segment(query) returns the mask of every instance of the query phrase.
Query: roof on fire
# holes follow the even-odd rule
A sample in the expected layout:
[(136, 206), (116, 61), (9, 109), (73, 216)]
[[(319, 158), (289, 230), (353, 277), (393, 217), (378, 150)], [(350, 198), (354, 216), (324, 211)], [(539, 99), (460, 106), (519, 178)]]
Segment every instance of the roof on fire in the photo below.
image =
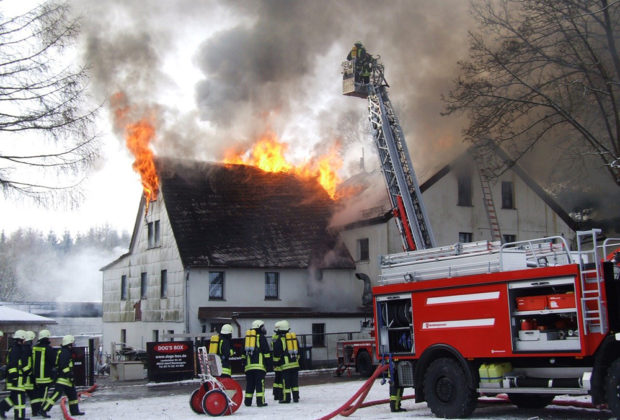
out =
[(160, 180), (160, 189), (179, 251), (184, 266), (233, 267), (252, 268), (256, 267), (299, 268), (311, 267), (353, 269), (355, 265), (351, 256), (336, 234), (327, 229), (334, 203), (318, 183), (282, 173), (268, 173), (254, 167), (242, 165), (231, 165), (164, 158), (159, 158), (156, 163)]

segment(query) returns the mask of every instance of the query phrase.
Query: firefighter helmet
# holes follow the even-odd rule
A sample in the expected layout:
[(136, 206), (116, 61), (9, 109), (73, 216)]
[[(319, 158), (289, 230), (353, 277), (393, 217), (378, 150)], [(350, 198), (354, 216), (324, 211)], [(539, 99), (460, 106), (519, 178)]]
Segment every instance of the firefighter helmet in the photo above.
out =
[(75, 339), (73, 335), (65, 335), (62, 339), (62, 346), (67, 346), (65, 345), (73, 344), (75, 341)]
[(46, 338), (50, 338), (51, 336), (50, 331), (46, 329), (39, 331), (38, 338), (41, 339)]
[(26, 336), (26, 331), (22, 330), (16, 330), (13, 335), (13, 337), (14, 339), (25, 340)]
[(280, 331), (280, 326), (282, 321), (277, 321), (274, 325), (274, 331), (276, 332)]
[(288, 331), (290, 330), (290, 326), (288, 321), (287, 320), (284, 320), (280, 321), (280, 331)]
[(264, 322), (261, 320), (256, 320), (252, 322), (252, 328), (254, 329), (259, 328), (263, 326), (264, 326)]
[(36, 337), (36, 335), (34, 331), (26, 331), (26, 334), (25, 341), (31, 341), (35, 339)]
[(0, 330), (0, 337), (3, 337), (4, 335), (3, 331)]
[(221, 328), (220, 334), (232, 334), (233, 330), (232, 326), (229, 324), (224, 324)]

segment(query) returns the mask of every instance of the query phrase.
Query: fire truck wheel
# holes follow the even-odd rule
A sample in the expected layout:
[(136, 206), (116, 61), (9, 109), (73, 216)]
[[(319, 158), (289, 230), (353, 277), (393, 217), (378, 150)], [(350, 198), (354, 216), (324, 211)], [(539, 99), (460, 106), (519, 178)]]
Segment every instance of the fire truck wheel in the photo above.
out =
[(228, 408), (228, 402), (226, 394), (222, 390), (218, 389), (213, 389), (206, 393), (202, 401), (203, 408), (205, 413), (211, 416), (220, 416), (224, 414)]
[(368, 377), (372, 376), (373, 372), (374, 372), (372, 364), (372, 360), (370, 356), (367, 351), (360, 351), (357, 356), (356, 364), (356, 368), (358, 372), (359, 372), (361, 376)]
[(466, 375), (462, 367), (456, 360), (449, 358), (439, 358), (431, 363), (426, 372), (424, 378), (424, 395), (428, 405), (435, 416), (441, 418), (459, 418), (468, 417), (475, 409), (477, 402), (477, 397), (475, 387), (467, 381)]
[(608, 371), (605, 383), (605, 390), (607, 403), (609, 408), (615, 417), (620, 418), (620, 359), (616, 359), (611, 365)]
[(538, 409), (543, 408), (550, 404), (556, 396), (552, 394), (535, 394), (517, 393), (507, 394), (511, 403), (522, 409)]

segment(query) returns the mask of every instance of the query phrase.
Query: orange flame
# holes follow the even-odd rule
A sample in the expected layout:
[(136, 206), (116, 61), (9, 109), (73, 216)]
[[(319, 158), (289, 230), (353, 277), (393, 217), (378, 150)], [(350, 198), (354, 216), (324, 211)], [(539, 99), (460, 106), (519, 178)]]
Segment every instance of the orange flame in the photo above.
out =
[(337, 173), (342, 165), (342, 161), (338, 154), (337, 146), (332, 147), (327, 154), (298, 166), (291, 163), (284, 156), (288, 149), (288, 145), (279, 141), (274, 133), (267, 132), (247, 151), (229, 150), (225, 152), (224, 163), (231, 164), (243, 164), (257, 167), (267, 172), (280, 172), (291, 173), (304, 178), (315, 178), (333, 200), (337, 198), (336, 192), (341, 180)]
[(124, 131), (126, 145), (133, 155), (135, 159), (132, 165), (133, 169), (140, 174), (146, 203), (146, 210), (148, 213), (148, 207), (150, 202), (156, 200), (159, 192), (159, 181), (154, 162), (154, 155), (150, 145), (155, 136), (156, 130), (151, 118), (147, 117), (140, 118), (137, 122), (128, 122), (130, 108), (127, 104), (127, 99), (123, 93), (117, 93), (112, 98), (111, 103), (114, 109), (114, 118), (116, 127)]

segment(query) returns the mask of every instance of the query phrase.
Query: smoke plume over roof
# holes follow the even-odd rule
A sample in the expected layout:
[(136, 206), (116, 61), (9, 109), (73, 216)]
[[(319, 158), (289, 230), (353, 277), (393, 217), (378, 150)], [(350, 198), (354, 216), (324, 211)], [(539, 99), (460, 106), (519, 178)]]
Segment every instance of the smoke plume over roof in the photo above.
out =
[[(415, 163), (424, 171), (443, 163), (442, 153), (453, 153), (460, 127), (455, 119), (452, 125), (438, 115), (441, 109), (440, 94), (448, 88), (456, 67), (456, 61), (465, 50), (469, 17), (466, 2), (398, 1), (382, 4), (371, 1), (296, 1), (282, 0), (239, 2), (177, 0), (164, 6), (158, 2), (90, 2), (84, 27), (87, 31), (87, 59), (96, 77), (95, 89), (105, 100), (117, 90), (123, 90), (134, 104), (158, 108), (164, 117), (159, 120), (167, 136), (158, 138), (157, 149), (168, 154), (218, 159), (226, 146), (250, 143), (268, 127), (307, 154), (308, 145), (320, 148), (339, 139), (345, 156), (353, 148), (352, 160), (358, 160), (364, 144), (373, 152), (366, 130), (366, 106), (363, 101), (341, 96), (340, 64), (355, 41), (361, 40), (372, 55), (382, 55), (388, 81), (393, 84), (392, 100), (398, 108)], [(168, 75), (164, 68), (166, 56), (184, 46), (175, 37), (189, 36), (196, 41), (192, 60), (201, 73), (194, 92), (195, 108), (188, 117), (161, 100), (161, 93), (179, 81)], [(197, 144), (196, 132), (206, 132), (210, 141)]]

